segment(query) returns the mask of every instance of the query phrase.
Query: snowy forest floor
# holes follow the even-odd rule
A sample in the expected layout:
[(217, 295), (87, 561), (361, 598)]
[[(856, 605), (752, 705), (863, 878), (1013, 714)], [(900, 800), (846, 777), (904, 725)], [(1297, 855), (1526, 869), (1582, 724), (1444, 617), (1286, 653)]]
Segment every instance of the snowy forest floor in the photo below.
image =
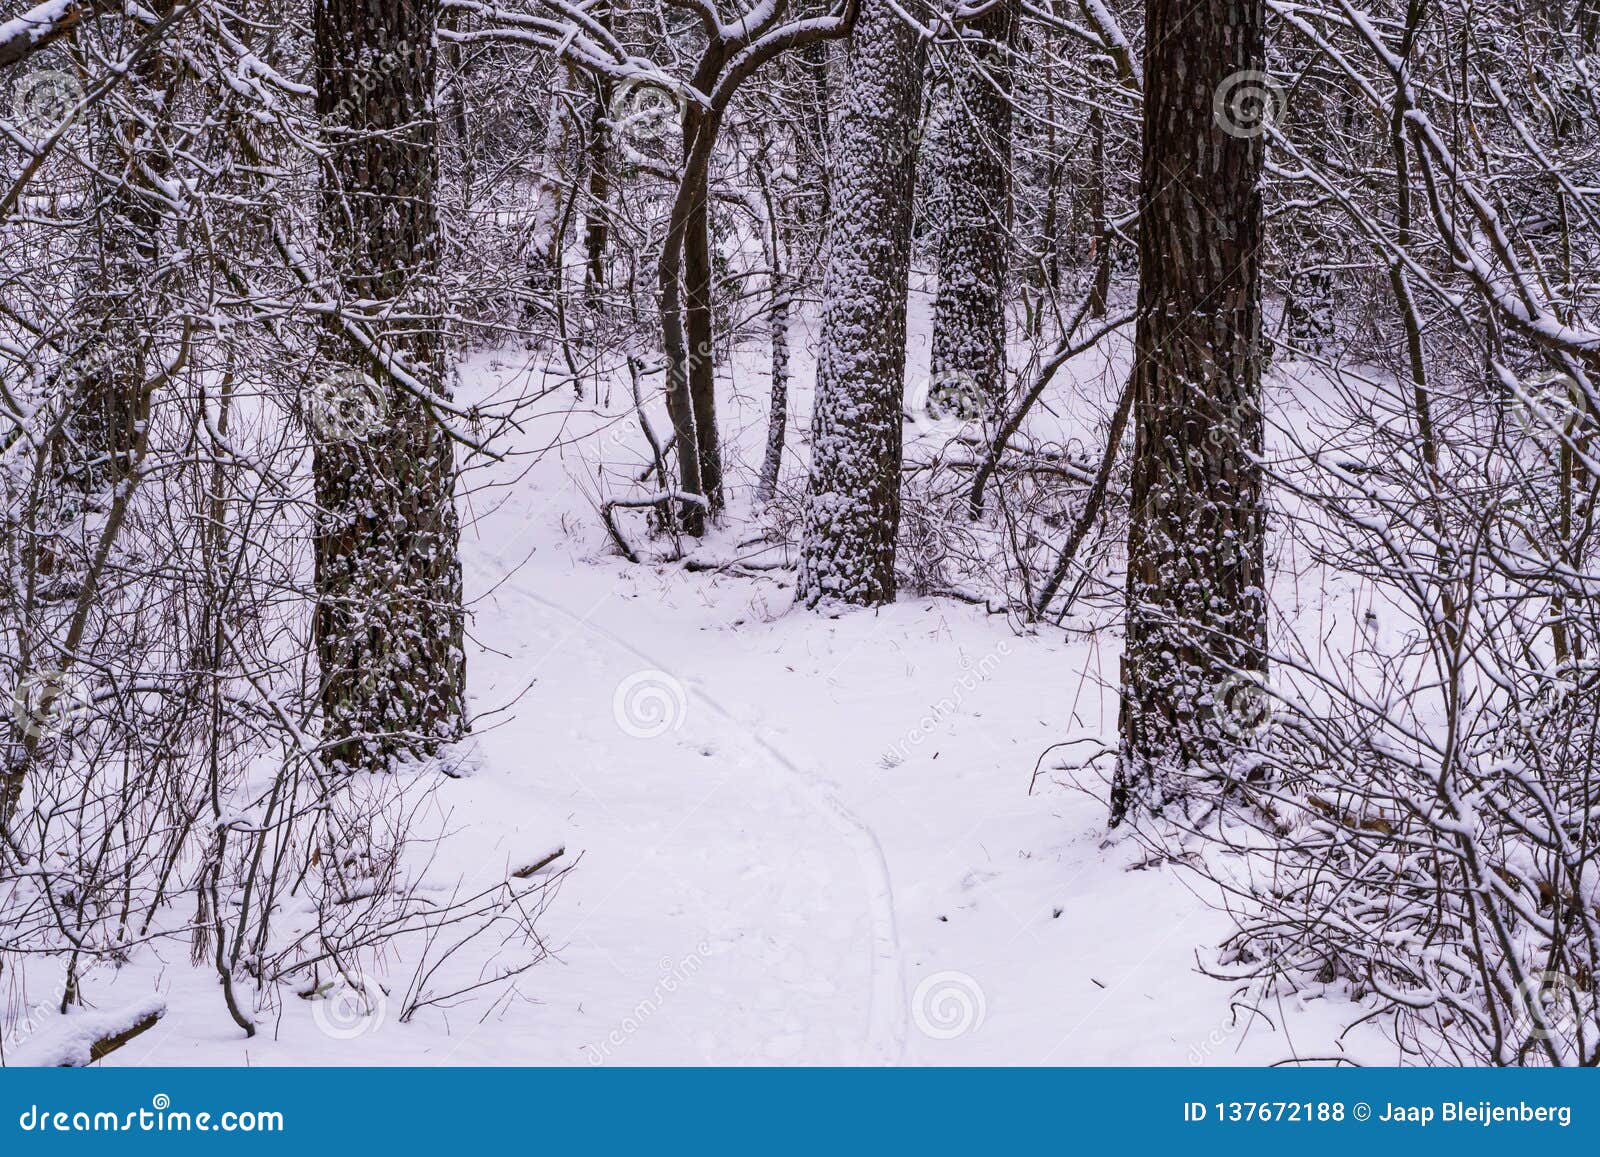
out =
[[(469, 666), (480, 757), (471, 775), (442, 781), (431, 801), (442, 835), (427, 869), (436, 887), (505, 875), (564, 847), (555, 867), (574, 864), (539, 925), (553, 958), (511, 980), (399, 1023), (396, 1008), (331, 1033), (314, 1002), (285, 993), (255, 1040), (243, 1040), (224, 1014), (213, 976), (163, 947), (87, 989), (99, 1007), (164, 995), (170, 1011), (159, 1025), (107, 1059), (114, 1064), (583, 1064), (587, 1063), (1260, 1064), (1300, 1057), (1392, 1063), (1395, 1051), (1370, 1027), (1343, 1033), (1360, 1011), (1334, 999), (1256, 1004), (1250, 991), (1203, 976), (1196, 963), (1230, 928), (1172, 867), (1148, 864), (1132, 840), (1106, 843), (1104, 803), (1042, 777), (1030, 795), (1034, 764), (1051, 743), (1114, 730), (1116, 638), (1048, 628), (1020, 637), (1004, 618), (955, 601), (905, 597), (886, 610), (825, 618), (792, 610), (792, 571), (739, 575), (623, 561), (610, 545), (589, 496), (601, 462), (619, 493), (641, 445), (623, 378), (603, 404), (550, 394), (520, 449), (545, 453), (508, 460), (471, 479), (465, 550), (472, 643)], [(764, 350), (738, 357), (723, 414), (735, 469), (732, 518), (699, 552), (726, 559), (751, 535), (749, 490), (765, 430)], [(489, 395), (534, 369), (534, 354), (475, 355), (463, 368), (465, 396)], [(812, 368), (797, 325), (790, 453), (803, 452)], [(468, 984), (490, 966), (467, 950), (447, 964)], [(397, 954), (383, 988), (395, 993), (414, 964)], [(643, 540), (643, 514), (627, 524)]]

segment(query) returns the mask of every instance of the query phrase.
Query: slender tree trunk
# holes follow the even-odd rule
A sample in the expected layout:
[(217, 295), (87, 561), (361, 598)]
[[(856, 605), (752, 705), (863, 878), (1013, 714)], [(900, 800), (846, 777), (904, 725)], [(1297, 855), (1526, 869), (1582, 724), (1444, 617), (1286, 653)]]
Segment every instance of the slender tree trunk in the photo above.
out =
[[(597, 74), (593, 79), (595, 98), (589, 129), (588, 150), (588, 198), (585, 240), (586, 263), (585, 296), (591, 310), (597, 308), (605, 288), (605, 256), (609, 233), (610, 191), (610, 142), (607, 124), (614, 86), (605, 74)], [(600, 26), (609, 30), (611, 26), (610, 5), (604, 3), (595, 9), (595, 19)]]
[(1090, 220), (1093, 236), (1091, 255), (1094, 265), (1089, 314), (1095, 319), (1104, 318), (1108, 309), (1113, 260), (1113, 251), (1108, 233), (1107, 200), (1107, 174), (1105, 160), (1106, 139), (1105, 118), (1099, 107), (1091, 110), (1088, 127), (1090, 138), (1092, 177), (1089, 195)]
[(832, 166), (830, 162), (830, 61), (832, 54), (843, 51), (843, 47), (829, 41), (819, 41), (803, 46), (798, 53), (799, 66), (805, 74), (808, 97), (806, 114), (797, 129), (803, 144), (797, 166), (803, 187), (814, 191), (815, 220), (825, 225), (831, 212)]
[[(680, 489), (684, 494), (704, 496), (705, 504), (683, 503), (679, 514), (682, 531), (696, 538), (704, 533), (708, 514), (722, 509), (721, 463), (715, 409), (713, 352), (711, 344), (710, 271), (707, 205), (711, 148), (722, 123), (719, 112), (704, 113), (692, 103), (681, 112), (683, 165), (658, 263), (659, 308), (667, 363), (666, 402), (677, 443)], [(725, 62), (725, 48), (720, 42), (708, 47), (697, 66), (693, 84), (701, 93), (712, 89)]]
[[(562, 263), (564, 183), (561, 170), (568, 132), (567, 110), (562, 95), (557, 92), (550, 97), (538, 175), (535, 180), (532, 215), (525, 257), (529, 298), (524, 311), (530, 320), (538, 320), (541, 305), (553, 316), (555, 312), (555, 295), (564, 292)], [(555, 88), (563, 74), (563, 67), (557, 63), (551, 77), (551, 86)]]
[(862, 605), (892, 602), (895, 594), (895, 543), (898, 529), (907, 299), (916, 147), (913, 136), (922, 100), (922, 44), (886, 0), (864, 0), (848, 47), (831, 193), (830, 250), (824, 297), (826, 301), (812, 427), (812, 463), (805, 507), (797, 599), (812, 608), (827, 600)]
[(788, 329), (790, 322), (790, 288), (788, 275), (775, 268), (772, 275), (771, 308), (769, 323), (771, 354), (771, 382), (767, 435), (757, 493), (758, 502), (768, 502), (774, 495), (781, 472), (787, 428), (789, 367)]
[[(723, 469), (715, 397), (715, 366), (713, 340), (712, 270), (709, 239), (710, 223), (709, 173), (702, 169), (694, 179), (697, 183), (683, 236), (684, 259), (683, 270), (686, 328), (690, 358), (688, 368), (689, 392), (694, 415), (701, 487), (711, 515), (718, 515), (724, 507)], [(701, 131), (716, 131), (708, 127)]]
[[(335, 322), (322, 335), (323, 381), (313, 398), (315, 435), (317, 634), (325, 756), (331, 765), (351, 770), (388, 768), (397, 757), (429, 755), (464, 732), (463, 618), (452, 444), (432, 413)], [(326, 130), (321, 235), (344, 300), (377, 303), (369, 308), (348, 307), (428, 392), (446, 395), (445, 353), (439, 319), (436, 126), (433, 117), (437, 0), (317, 0), (314, 16), (317, 110)]]
[(998, 417), (1005, 409), (1006, 278), (1010, 217), (1012, 153), (1011, 92), (1015, 21), (1012, 0), (1001, 0), (970, 27), (976, 37), (956, 59), (949, 106), (943, 114), (936, 155), (938, 286), (933, 313), (930, 404), (969, 411), (969, 416)]
[(1238, 97), (1240, 85), (1262, 82), (1238, 74), (1264, 68), (1263, 0), (1151, 0), (1147, 10), (1140, 291), (1134, 373), (1136, 435), (1127, 582), (1120, 755), (1113, 787), (1112, 824), (1138, 809), (1156, 809), (1180, 792), (1183, 771), (1223, 765), (1247, 737), (1253, 684), (1265, 667), (1265, 635), (1262, 480), (1257, 458), (1262, 442), (1258, 360), (1262, 137), (1219, 108), (1219, 88)]
[(753, 167), (765, 209), (765, 242), (769, 264), (768, 286), (770, 305), (769, 321), (771, 377), (768, 426), (762, 465), (756, 492), (757, 502), (766, 503), (774, 496), (780, 475), (787, 430), (789, 367), (790, 358), (788, 332), (791, 319), (792, 283), (787, 263), (794, 244), (793, 230), (787, 208), (775, 194), (767, 174), (768, 157), (764, 146)]

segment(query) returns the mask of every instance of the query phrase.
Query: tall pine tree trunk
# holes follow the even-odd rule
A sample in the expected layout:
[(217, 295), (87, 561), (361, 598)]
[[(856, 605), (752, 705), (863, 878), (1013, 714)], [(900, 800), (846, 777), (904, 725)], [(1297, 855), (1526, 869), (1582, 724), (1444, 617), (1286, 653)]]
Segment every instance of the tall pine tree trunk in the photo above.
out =
[(825, 308), (812, 427), (812, 461), (805, 507), (797, 599), (811, 608), (826, 600), (862, 605), (887, 604), (895, 595), (895, 542), (898, 528), (907, 299), (916, 147), (912, 136), (919, 119), (922, 92), (921, 41), (885, 0), (864, 0), (848, 47), (830, 203), (830, 252), (824, 292)]
[[(322, 337), (322, 381), (312, 402), (315, 430), (317, 639), (325, 758), (335, 767), (382, 770), (401, 756), (427, 756), (464, 733), (463, 620), (452, 444), (426, 405), (334, 323)], [(317, 0), (314, 16), (317, 109), (326, 133), (321, 235), (344, 301), (372, 303), (358, 311), (366, 329), (397, 355), (425, 391), (445, 396), (445, 354), (439, 320), (436, 127), (433, 116), (437, 0)]]
[(1249, 105), (1247, 86), (1265, 81), (1239, 74), (1264, 69), (1263, 0), (1150, 0), (1147, 13), (1139, 307), (1134, 373), (1136, 432), (1127, 586), (1120, 757), (1113, 787), (1112, 824), (1134, 810), (1157, 808), (1180, 791), (1183, 774), (1224, 764), (1244, 740), (1238, 720), (1264, 664), (1265, 633), (1262, 480), (1256, 459), (1262, 444), (1258, 347), (1263, 138), (1239, 113)]
[(936, 148), (938, 283), (933, 316), (930, 402), (967, 411), (970, 416), (991, 416), (1003, 413), (1005, 381), (1005, 291), (1011, 196), (1012, 141), (1010, 100), (1015, 19), (1011, 0), (1001, 0), (970, 27), (974, 37), (956, 57), (954, 81)]

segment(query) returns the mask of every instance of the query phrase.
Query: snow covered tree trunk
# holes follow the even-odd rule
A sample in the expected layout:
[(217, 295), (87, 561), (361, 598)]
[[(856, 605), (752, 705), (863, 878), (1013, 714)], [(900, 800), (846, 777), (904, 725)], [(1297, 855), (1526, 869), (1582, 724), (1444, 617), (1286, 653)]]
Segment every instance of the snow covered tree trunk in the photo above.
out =
[[(666, 399), (677, 442), (680, 488), (685, 494), (705, 496), (705, 505), (684, 503), (679, 519), (684, 532), (696, 538), (704, 533), (707, 514), (717, 514), (723, 507), (722, 466), (715, 405), (714, 352), (712, 348), (712, 278), (709, 235), (709, 174), (712, 150), (722, 123), (720, 110), (704, 111), (691, 102), (681, 111), (683, 161), (657, 269), (663, 342), (668, 358)], [(728, 42), (720, 39), (708, 46), (697, 65), (692, 85), (703, 94), (713, 89), (727, 58)]]
[[(714, 394), (703, 376), (710, 367), (709, 302), (703, 297), (709, 258), (687, 240), (695, 231), (694, 220), (704, 220), (703, 160), (695, 164), (693, 142), (702, 125), (693, 108), (683, 113), (685, 165), (657, 265), (660, 319), (667, 360), (665, 398), (677, 445), (679, 490), (685, 495), (706, 495), (709, 484), (703, 473), (706, 458), (701, 445), (706, 436), (715, 441)], [(693, 538), (705, 534), (710, 499), (704, 504), (684, 502), (679, 513), (680, 528)], [(713, 429), (707, 434), (700, 427), (709, 406)]]
[(898, 528), (907, 301), (916, 146), (913, 137), (922, 97), (921, 41), (885, 0), (864, 0), (848, 46), (831, 190), (829, 260), (824, 293), (825, 306), (812, 427), (812, 461), (804, 512), (797, 599), (811, 608), (828, 599), (859, 605), (887, 604), (895, 595), (895, 544)]
[[(558, 91), (550, 97), (544, 137), (533, 193), (533, 209), (526, 250), (527, 286), (530, 297), (525, 313), (536, 319), (543, 308), (554, 312), (554, 295), (562, 291), (562, 224), (565, 189), (561, 168), (569, 128), (565, 101)], [(556, 87), (559, 68), (551, 78), (552, 88)]]
[[(400, 386), (367, 347), (333, 322), (322, 336), (323, 377), (311, 402), (315, 438), (317, 637), (325, 759), (335, 767), (382, 770), (398, 757), (428, 755), (464, 733), (463, 620), (452, 443), (423, 400)], [(401, 359), (418, 387), (439, 399), (446, 395), (445, 355), (439, 318), (436, 127), (433, 106), (437, 0), (318, 0), (314, 13), (317, 109), (326, 133), (321, 235), (347, 308), (372, 338)]]
[(787, 426), (789, 363), (788, 329), (790, 322), (790, 282), (786, 274), (775, 268), (772, 273), (771, 308), (769, 323), (771, 354), (771, 385), (769, 401), (769, 419), (762, 466), (757, 489), (757, 500), (763, 502), (769, 501), (775, 492), (781, 471)]
[(970, 26), (974, 36), (956, 56), (953, 80), (936, 147), (938, 289), (934, 303), (930, 403), (969, 411), (972, 416), (993, 416), (1003, 412), (1005, 387), (1006, 283), (1012, 169), (1010, 93), (1015, 20), (1011, 0), (1001, 0)]
[(786, 207), (774, 193), (766, 170), (767, 160), (764, 148), (753, 167), (759, 186), (764, 215), (765, 246), (768, 251), (769, 328), (771, 377), (768, 426), (762, 465), (756, 492), (757, 502), (766, 503), (774, 496), (780, 475), (787, 430), (788, 393), (790, 353), (788, 331), (791, 320), (793, 281), (789, 268), (789, 256), (795, 249), (794, 226)]
[(1180, 790), (1175, 779), (1186, 770), (1223, 764), (1244, 739), (1229, 719), (1264, 669), (1265, 636), (1262, 478), (1257, 458), (1262, 442), (1258, 359), (1262, 135), (1240, 112), (1250, 107), (1242, 86), (1263, 84), (1263, 0), (1151, 0), (1147, 12), (1139, 306), (1134, 373), (1136, 432), (1132, 484), (1119, 759), (1113, 787), (1112, 824), (1136, 810), (1157, 808)]

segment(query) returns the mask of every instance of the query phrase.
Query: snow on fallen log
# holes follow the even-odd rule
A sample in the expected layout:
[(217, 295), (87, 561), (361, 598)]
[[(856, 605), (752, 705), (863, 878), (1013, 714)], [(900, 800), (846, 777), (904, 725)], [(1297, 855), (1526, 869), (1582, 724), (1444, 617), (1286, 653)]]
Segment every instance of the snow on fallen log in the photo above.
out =
[(0, 21), (0, 68), (16, 63), (75, 30), (86, 13), (96, 15), (108, 8), (104, 1), (84, 3), (79, 0), (46, 0), (15, 18)]
[(7, 1060), (10, 1065), (21, 1067), (82, 1067), (94, 1063), (153, 1027), (167, 1012), (166, 1002), (158, 997), (107, 1010), (76, 1010), (48, 1021)]
[(517, 869), (511, 873), (512, 878), (519, 879), (527, 879), (543, 871), (564, 855), (566, 851), (564, 844), (555, 847), (533, 861)]

